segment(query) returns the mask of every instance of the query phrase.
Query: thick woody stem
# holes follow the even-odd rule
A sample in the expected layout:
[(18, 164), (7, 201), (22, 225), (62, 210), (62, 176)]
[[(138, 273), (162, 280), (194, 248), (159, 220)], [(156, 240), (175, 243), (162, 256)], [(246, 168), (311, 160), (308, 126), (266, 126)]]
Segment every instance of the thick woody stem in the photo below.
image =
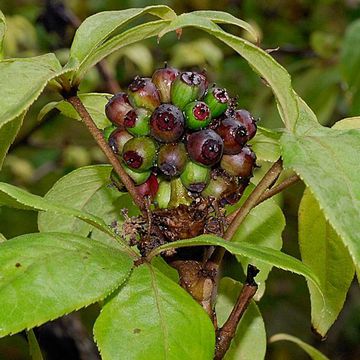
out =
[(216, 345), (214, 360), (221, 360), (224, 356), (229, 347), (232, 340), (235, 335), (237, 327), (241, 319), (251, 300), (255, 294), (257, 290), (258, 286), (254, 279), (259, 271), (255, 266), (249, 265), (248, 268), (246, 281), (240, 293), (236, 303), (232, 311), (227, 320), (221, 328), (217, 330)]
[(66, 99), (74, 108), (77, 112), (89, 130), (95, 140), (111, 164), (118, 175), (137, 206), (144, 211), (145, 207), (142, 197), (138, 193), (136, 189), (134, 184), (131, 179), (124, 170), (119, 161), (105, 140), (102, 133), (96, 126), (90, 115), (79, 98), (78, 96), (72, 96)]

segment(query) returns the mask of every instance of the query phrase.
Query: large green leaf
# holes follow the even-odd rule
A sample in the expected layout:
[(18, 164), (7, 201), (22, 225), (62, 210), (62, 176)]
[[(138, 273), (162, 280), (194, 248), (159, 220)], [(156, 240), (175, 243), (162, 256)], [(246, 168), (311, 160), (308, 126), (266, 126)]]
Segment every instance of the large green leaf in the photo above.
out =
[[(266, 350), (266, 335), (264, 322), (260, 312), (254, 301), (252, 301), (241, 319), (237, 328), (236, 334), (232, 341), (229, 349), (226, 354), (224, 359), (229, 360), (259, 360), (264, 359)], [(216, 313), (219, 326), (222, 326), (228, 317), (235, 304), (241, 289), (241, 284), (238, 282), (228, 278), (222, 278), (219, 285), (218, 296), (216, 302)]]
[(102, 359), (107, 360), (128, 359), (145, 360), (173, 360), (177, 359), (212, 360), (214, 351), (215, 337), (214, 328), (207, 314), (181, 287), (150, 265), (144, 265), (135, 268), (129, 280), (104, 306), (94, 326), (95, 338), (101, 353)]
[[(237, 243), (243, 243), (245, 242), (257, 246), (257, 245), (270, 248), (277, 250), (280, 250), (282, 246), (282, 232), (285, 226), (285, 219), (280, 207), (276, 204), (274, 200), (270, 199), (252, 209), (249, 214), (233, 236), (232, 242)], [(237, 256), (245, 271), (249, 263), (259, 268), (260, 272), (256, 278), (256, 282), (260, 285), (255, 297), (258, 301), (264, 293), (265, 289), (265, 282), (272, 267), (269, 263), (264, 263), (256, 259), (250, 258), (245, 258), (242, 256)]]
[(4, 52), (3, 43), (6, 30), (6, 24), (5, 17), (1, 10), (0, 11), (0, 60), (2, 60), (4, 56)]
[[(4, 157), (10, 145), (13, 141), (22, 123), (23, 118), (27, 110), (38, 97), (41, 93), (49, 81), (62, 73), (62, 69), (60, 64), (54, 54), (48, 54), (30, 58), (9, 59), (0, 61), (0, 88), (7, 90), (2, 92), (0, 99), (0, 168)], [(1, 23), (1, 15), (0, 17), (0, 25)], [(0, 43), (1, 41), (1, 33), (0, 35)]]
[(248, 142), (252, 147), (252, 149), (256, 154), (257, 159), (265, 161), (274, 162), (278, 160), (280, 156), (281, 151), (280, 150), (280, 141), (281, 133), (276, 131), (267, 129), (260, 127), (258, 127), (256, 135), (253, 139)]
[[(50, 211), (59, 214), (78, 218), (86, 222), (105, 233), (113, 237), (115, 237), (114, 233), (105, 223), (102, 219), (89, 213), (77, 210), (63, 205), (57, 202), (54, 202), (33, 194), (9, 184), (5, 183), (0, 183), (0, 206), (2, 205), (27, 210), (33, 210)], [(128, 251), (131, 251), (129, 247)], [(114, 245), (115, 247), (115, 240)]]
[(326, 220), (316, 200), (307, 188), (302, 199), (299, 210), (299, 239), (301, 255), (303, 262), (308, 265), (319, 278), (323, 294), (325, 298), (325, 303), (317, 290), (312, 283), (308, 283), (310, 293), (311, 305), (311, 313), (313, 326), (320, 335), (324, 336), (336, 319), (344, 304), (347, 292), (354, 276), (354, 266), (348, 251), (343, 244), (340, 238)]
[(201, 29), (211, 34), (232, 48), (247, 60), (252, 68), (269, 84), (277, 100), (280, 114), (285, 125), (289, 130), (293, 130), (298, 118), (298, 106), (295, 95), (291, 86), (291, 80), (288, 72), (267, 53), (255, 45), (243, 39), (228, 33), (224, 31), (207, 18), (196, 15), (192, 13), (187, 13), (179, 16), (170, 23), (160, 34), (160, 37), (170, 31), (191, 26)]
[[(79, 94), (78, 96), (82, 102), (94, 121), (96, 125), (99, 129), (103, 129), (111, 124), (107, 118), (105, 114), (105, 106), (108, 102), (108, 101), (112, 96), (111, 94), (101, 93), (87, 93), (85, 94)], [(40, 112), (38, 118), (40, 122), (50, 111), (56, 109), (61, 112), (61, 114), (67, 117), (77, 120), (81, 120), (80, 116), (70, 103), (64, 100), (57, 102), (51, 102), (44, 106)]]
[[(98, 13), (87, 18), (78, 29), (75, 35), (70, 51), (70, 58), (67, 66), (74, 66), (81, 68), (81, 72), (85, 72), (93, 63), (88, 61), (88, 58), (93, 57), (97, 49), (108, 42), (112, 35), (122, 27), (131, 21), (134, 20), (142, 15), (151, 14), (160, 18), (169, 20), (175, 17), (176, 15), (172, 9), (166, 6), (160, 5), (156, 5), (143, 8), (136, 8), (117, 11), (109, 11)], [(81, 75), (77, 74), (75, 84), (81, 77)], [(102, 60), (100, 56), (95, 62)], [(146, 36), (142, 36), (142, 38), (146, 38)], [(88, 65), (84, 65), (86, 61)]]
[(359, 240), (360, 224), (358, 220), (360, 216), (360, 157), (360, 130), (345, 130), (331, 129), (319, 126), (311, 126), (313, 113), (301, 102), (303, 119), (310, 119), (306, 126), (302, 126), (297, 134), (285, 133), (281, 139), (284, 167), (293, 169), (311, 190), (324, 213), (325, 217), (340, 236), (350, 253), (358, 270), (360, 269), (360, 244)]
[(355, 90), (360, 84), (360, 75), (359, 71), (360, 65), (360, 20), (358, 19), (349, 25), (346, 31), (344, 39), (342, 45), (340, 63), (343, 76), (348, 85), (350, 89)]
[(219, 11), (205, 10), (201, 10), (199, 11), (195, 11), (191, 14), (206, 18), (216, 23), (223, 24), (228, 24), (235, 25), (247, 31), (253, 38), (256, 42), (260, 41), (260, 35), (256, 29), (247, 22), (237, 18), (230, 14), (226, 12)]
[(39, 233), (37, 234), (26, 234), (0, 244), (0, 301), (1, 305), (0, 320), (0, 337), (33, 327), (105, 298), (126, 280), (129, 275), (133, 261), (131, 257), (120, 251), (84, 237), (69, 234), (55, 233)]
[[(128, 207), (130, 216), (137, 215), (135, 208), (128, 194), (121, 193), (115, 188), (110, 186), (110, 175), (112, 168), (110, 165), (94, 165), (77, 169), (58, 180), (55, 184), (44, 197), (47, 201), (59, 203), (65, 206), (84, 212), (89, 213), (98, 217), (110, 224), (117, 220), (118, 229), (122, 224), (121, 207)], [(91, 224), (82, 221), (75, 217), (64, 214), (60, 214), (52, 212), (43, 212), (39, 214), (38, 222), (39, 230), (43, 232), (53, 231), (74, 233), (80, 235), (87, 236), (91, 231), (97, 240), (104, 236), (95, 230)]]
[(346, 118), (336, 122), (333, 126), (332, 128), (335, 129), (339, 129), (343, 130), (348, 129), (360, 129), (360, 116), (356, 116), (358, 117), (352, 117)]
[(2, 126), (0, 126), (0, 169), (2, 168), (3, 162), (6, 155), (8, 151), (10, 146), (13, 142), (16, 137), (16, 136), (22, 125), (24, 117), (26, 112), (23, 112), (25, 113), (21, 114), (11, 121), (8, 122)]
[(297, 259), (274, 249), (258, 245), (251, 244), (243, 242), (239, 243), (235, 243), (223, 240), (222, 238), (213, 235), (207, 234), (190, 239), (175, 241), (161, 246), (152, 251), (148, 256), (151, 257), (169, 249), (193, 246), (212, 245), (220, 246), (235, 255), (239, 255), (258, 260), (269, 265), (304, 276), (311, 281), (318, 287), (320, 291), (319, 280), (309, 267)]
[(301, 348), (309, 355), (312, 360), (329, 360), (328, 358), (319, 351), (310, 345), (304, 342), (296, 337), (286, 334), (278, 333), (280, 334), (273, 335), (269, 340), (270, 344), (271, 343), (278, 341), (288, 341), (292, 342), (296, 344)]

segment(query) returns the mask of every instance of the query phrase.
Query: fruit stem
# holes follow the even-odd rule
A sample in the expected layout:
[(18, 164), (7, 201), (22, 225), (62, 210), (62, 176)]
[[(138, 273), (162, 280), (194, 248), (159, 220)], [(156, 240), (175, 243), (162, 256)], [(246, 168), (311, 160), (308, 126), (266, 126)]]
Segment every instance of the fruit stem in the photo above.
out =
[(216, 348), (215, 353), (214, 360), (221, 360), (224, 356), (230, 345), (231, 341), (235, 335), (237, 327), (241, 319), (251, 300), (255, 294), (257, 290), (258, 286), (254, 279), (257, 274), (258, 274), (259, 270), (252, 265), (248, 265), (246, 281), (240, 292), (238, 299), (233, 309), (228, 318), (224, 324), (221, 328), (217, 330), (216, 335)]
[(77, 95), (70, 97), (66, 99), (74, 108), (77, 112), (87, 127), (93, 137), (111, 164), (118, 175), (137, 206), (143, 211), (145, 210), (145, 206), (142, 198), (137, 192), (134, 184), (123, 168), (120, 162), (107, 143), (102, 133), (96, 126), (91, 116)]

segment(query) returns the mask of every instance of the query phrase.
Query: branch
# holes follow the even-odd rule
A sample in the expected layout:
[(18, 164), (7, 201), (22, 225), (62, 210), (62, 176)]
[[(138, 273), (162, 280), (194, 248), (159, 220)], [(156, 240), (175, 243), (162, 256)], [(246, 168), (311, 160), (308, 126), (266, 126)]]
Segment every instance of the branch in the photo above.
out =
[(79, 98), (78, 96), (72, 96), (66, 99), (74, 108), (80, 116), (83, 121), (89, 130), (95, 140), (108, 159), (111, 164), (123, 183), (135, 203), (141, 210), (145, 209), (144, 203), (142, 197), (138, 193), (133, 182), (124, 170), (119, 161), (105, 140), (102, 133), (96, 126), (90, 115)]
[(214, 360), (221, 360), (224, 356), (229, 347), (232, 340), (235, 335), (237, 327), (241, 319), (251, 300), (255, 294), (257, 290), (258, 286), (254, 279), (259, 271), (257, 268), (252, 265), (248, 265), (246, 281), (240, 293), (237, 301), (232, 311), (227, 320), (221, 328), (217, 330), (216, 339), (216, 348), (215, 353)]

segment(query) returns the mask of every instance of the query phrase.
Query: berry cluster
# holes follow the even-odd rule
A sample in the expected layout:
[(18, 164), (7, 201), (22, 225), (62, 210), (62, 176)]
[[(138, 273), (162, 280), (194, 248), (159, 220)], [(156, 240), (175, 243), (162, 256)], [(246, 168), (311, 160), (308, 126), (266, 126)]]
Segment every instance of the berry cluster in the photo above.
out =
[[(127, 93), (121, 92), (113, 96), (106, 105), (106, 115), (113, 125), (104, 130), (104, 135), (113, 151), (121, 159), (124, 169), (137, 186), (140, 195), (150, 197), (158, 208), (170, 208), (173, 204), (174, 192), (189, 195), (193, 198), (199, 196), (216, 198), (221, 206), (234, 203), (239, 199), (248, 183), (255, 165), (256, 155), (246, 143), (256, 134), (256, 122), (247, 110), (236, 110), (236, 101), (230, 98), (226, 90), (215, 86), (208, 87), (208, 81), (204, 73), (190, 72), (182, 72), (169, 66), (155, 71), (152, 78), (136, 77), (129, 86)], [(118, 188), (122, 188), (121, 182), (113, 171), (112, 178)], [(185, 190), (179, 192), (179, 186)]]

